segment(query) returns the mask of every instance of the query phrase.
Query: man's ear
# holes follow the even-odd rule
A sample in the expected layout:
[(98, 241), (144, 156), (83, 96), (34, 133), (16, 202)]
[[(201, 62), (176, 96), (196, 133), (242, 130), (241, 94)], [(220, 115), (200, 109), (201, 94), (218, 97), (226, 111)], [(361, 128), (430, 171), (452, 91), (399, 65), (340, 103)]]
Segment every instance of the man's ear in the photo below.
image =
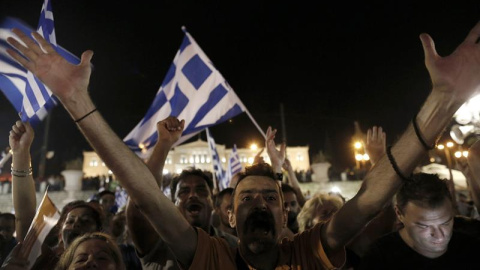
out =
[(403, 223), (403, 214), (399, 207), (397, 206), (399, 205), (395, 205), (394, 207), (395, 213), (397, 217), (398, 220)]
[(229, 210), (227, 211), (229, 219), (229, 223), (232, 228), (236, 228), (236, 222), (235, 215), (234, 215), (232, 210)]

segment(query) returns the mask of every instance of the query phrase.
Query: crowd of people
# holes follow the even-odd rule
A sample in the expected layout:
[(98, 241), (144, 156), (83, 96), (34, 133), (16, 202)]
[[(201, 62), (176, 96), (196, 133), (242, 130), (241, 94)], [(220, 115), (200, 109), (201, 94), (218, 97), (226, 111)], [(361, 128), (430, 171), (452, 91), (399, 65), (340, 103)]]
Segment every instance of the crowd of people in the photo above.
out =
[[(367, 150), (374, 164), (365, 177), (357, 194), (348, 201), (339, 193), (317, 194), (305, 199), (285, 153), (285, 143), (277, 147), (275, 141), (276, 130), (269, 127), (266, 132), (265, 145), (271, 164), (259, 160), (236, 175), (231, 187), (214, 194), (212, 178), (203, 171), (193, 168), (180, 172), (170, 183), (171, 197), (164, 196), (162, 174), (164, 163), (172, 146), (181, 136), (185, 122), (171, 115), (157, 124), (158, 142), (146, 163), (130, 151), (111, 129), (97, 110), (88, 93), (93, 51), (83, 52), (80, 65), (72, 65), (64, 59), (37, 33), (31, 33), (36, 42), (18, 30), (13, 30), (19, 40), (9, 37), (8, 42), (17, 49), (7, 52), (47, 85), (74, 119), (82, 133), (129, 194), (129, 200), (125, 208), (115, 209), (113, 193), (107, 190), (98, 195), (98, 200), (71, 202), (62, 209), (60, 219), (45, 241), (41, 256), (36, 259), (32, 269), (296, 269), (477, 269), (480, 265), (476, 260), (475, 251), (479, 244), (480, 221), (459, 215), (453, 184), (434, 175), (414, 172), (419, 160), (433, 147), (458, 108), (480, 89), (480, 22), (450, 56), (442, 57), (436, 53), (433, 41), (427, 33), (420, 36), (425, 55), (425, 62), (432, 81), (432, 91), (402, 136), (391, 146), (386, 146), (386, 136), (381, 128), (373, 127), (367, 134)], [(2, 269), (26, 269), (27, 259), (18, 252), (36, 212), (35, 189), (30, 162), (30, 149), (34, 136), (30, 124), (17, 121), (13, 126), (9, 137), (12, 154), (12, 193), (15, 215), (0, 214), (0, 255), (4, 261)], [(480, 207), (480, 142), (473, 144), (464, 170), (475, 206)], [(288, 173), (288, 181), (284, 180), (283, 169)]]

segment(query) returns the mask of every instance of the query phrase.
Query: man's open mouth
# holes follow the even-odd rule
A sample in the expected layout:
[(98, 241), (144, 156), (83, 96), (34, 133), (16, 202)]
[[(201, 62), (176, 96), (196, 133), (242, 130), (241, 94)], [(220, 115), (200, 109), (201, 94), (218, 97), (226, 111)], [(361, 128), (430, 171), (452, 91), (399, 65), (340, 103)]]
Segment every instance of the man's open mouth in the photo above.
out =
[(273, 217), (271, 213), (265, 212), (254, 212), (256, 213), (252, 213), (247, 219), (246, 222), (246, 226), (245, 228), (247, 232), (252, 233), (259, 235), (268, 235), (269, 233), (273, 233), (275, 230), (275, 222)]
[(202, 211), (203, 207), (203, 205), (199, 203), (191, 203), (186, 206), (186, 210), (191, 214), (193, 215), (197, 215)]

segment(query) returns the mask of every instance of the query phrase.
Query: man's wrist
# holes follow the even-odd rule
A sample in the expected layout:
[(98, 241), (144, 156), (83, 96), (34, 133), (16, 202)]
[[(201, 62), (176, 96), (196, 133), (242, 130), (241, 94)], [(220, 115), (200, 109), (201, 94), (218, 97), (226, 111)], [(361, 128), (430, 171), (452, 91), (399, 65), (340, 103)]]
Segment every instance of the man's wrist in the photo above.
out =
[(282, 173), (282, 166), (280, 165), (272, 164), (272, 168), (274, 173)]
[(62, 103), (70, 114), (73, 119), (78, 119), (84, 116), (96, 108), (87, 92), (85, 90), (85, 93), (81, 93), (75, 96), (74, 98), (72, 97), (67, 100), (61, 100)]
[(450, 122), (453, 115), (464, 102), (462, 100), (452, 96), (452, 93), (444, 91), (432, 90), (432, 93), (428, 97), (426, 101), (420, 110), (416, 118), (419, 130), (424, 137), (426, 143), (430, 145), (434, 144), (437, 138), (442, 132), (448, 123)]

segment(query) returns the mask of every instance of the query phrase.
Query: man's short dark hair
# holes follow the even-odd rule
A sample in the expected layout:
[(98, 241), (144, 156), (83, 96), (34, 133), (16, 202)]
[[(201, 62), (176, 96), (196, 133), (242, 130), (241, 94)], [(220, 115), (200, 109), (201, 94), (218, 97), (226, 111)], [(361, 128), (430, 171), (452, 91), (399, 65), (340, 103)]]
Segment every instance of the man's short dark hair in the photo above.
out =
[(114, 194), (116, 193), (107, 189), (104, 190), (98, 193), (97, 197), (99, 201), (104, 195), (108, 194), (111, 195), (115, 197), (116, 194)]
[(276, 181), (275, 178), (275, 173), (273, 172), (273, 168), (267, 163), (260, 163), (250, 166), (246, 167), (245, 170), (238, 173), (238, 180), (236, 184), (235, 189), (241, 181), (245, 178), (249, 176), (263, 176), (268, 177), (272, 179), (272, 181)]
[(290, 185), (286, 184), (282, 184), (281, 189), (284, 194), (288, 192), (291, 192), (295, 194), (296, 196), (296, 192)]
[[(278, 181), (276, 180), (275, 179), (275, 174), (272, 167), (267, 163), (259, 163), (246, 167), (244, 171), (238, 173), (238, 180), (232, 193), (232, 211), (234, 208), (234, 202), (235, 192), (240, 182), (244, 179), (249, 176), (263, 176), (269, 178), (276, 183)], [(283, 205), (284, 199), (283, 192), (280, 191), (280, 196), (282, 204), (282, 207), (284, 207), (284, 203)]]
[(402, 211), (408, 202), (413, 202), (417, 205), (430, 208), (435, 208), (441, 205), (447, 199), (452, 201), (451, 194), (450, 194), (446, 180), (441, 180), (437, 174), (416, 173), (412, 176), (410, 180), (406, 181), (396, 195), (396, 199), (397, 207)]
[(197, 176), (205, 180), (205, 181), (210, 189), (210, 194), (212, 194), (213, 186), (213, 182), (211, 178), (203, 171), (200, 169), (193, 168), (189, 168), (184, 170), (179, 174), (172, 179), (170, 187), (171, 191), (171, 197), (172, 201), (175, 201), (175, 195), (178, 183), (185, 178), (189, 176)]
[(230, 188), (226, 188), (217, 194), (215, 201), (215, 206), (216, 208), (220, 207), (221, 204), (224, 196), (228, 194), (232, 195), (234, 190), (235, 189), (228, 187)]
[(0, 218), (2, 218), (15, 222), (15, 218), (16, 219), (14, 214), (8, 213), (0, 213)]

